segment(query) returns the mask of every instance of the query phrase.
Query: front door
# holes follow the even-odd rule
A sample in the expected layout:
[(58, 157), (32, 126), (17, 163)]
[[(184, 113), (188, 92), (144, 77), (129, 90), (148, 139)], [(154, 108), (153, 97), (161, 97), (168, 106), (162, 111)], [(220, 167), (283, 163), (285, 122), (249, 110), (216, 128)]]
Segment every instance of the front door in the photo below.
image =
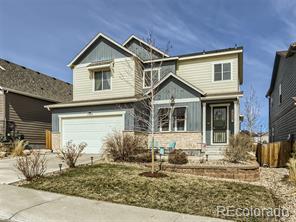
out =
[(212, 128), (213, 126), (213, 143), (216, 144), (214, 143), (220, 144), (227, 143), (227, 118), (227, 107), (213, 107), (213, 114), (212, 119), (213, 123)]

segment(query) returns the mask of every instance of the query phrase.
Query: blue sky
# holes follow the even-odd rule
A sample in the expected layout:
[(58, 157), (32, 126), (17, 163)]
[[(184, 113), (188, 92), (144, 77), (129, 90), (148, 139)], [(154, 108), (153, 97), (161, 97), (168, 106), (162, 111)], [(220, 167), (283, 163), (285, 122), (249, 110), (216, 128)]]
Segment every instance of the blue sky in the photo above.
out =
[(168, 39), (173, 47), (170, 52), (171, 55), (223, 48), (232, 47), (236, 44), (244, 46), (244, 84), (242, 88), (246, 94), (251, 85), (255, 88), (262, 107), (261, 121), (263, 125), (267, 126), (268, 118), (268, 108), (265, 94), (269, 86), (275, 51), (280, 50), (285, 50), (291, 42), (296, 41), (296, 1), (280, 0), (210, 0), (206, 1), (198, 0), (187, 1), (161, 0), (108, 0), (104, 1), (86, 0), (18, 0), (1, 0), (0, 11), (0, 57), (10, 60), (14, 62), (48, 74), (72, 83), (71, 71), (66, 65), (98, 31), (104, 33), (121, 43), (131, 34), (146, 38), (148, 31), (152, 31), (158, 47), (164, 48)]

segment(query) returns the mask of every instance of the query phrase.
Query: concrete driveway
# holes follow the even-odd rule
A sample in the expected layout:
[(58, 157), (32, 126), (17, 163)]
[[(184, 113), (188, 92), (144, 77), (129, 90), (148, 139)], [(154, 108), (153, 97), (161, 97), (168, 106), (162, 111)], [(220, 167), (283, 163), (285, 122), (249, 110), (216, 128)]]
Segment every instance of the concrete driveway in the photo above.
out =
[[(16, 158), (6, 158), (4, 159), (0, 159), (0, 184), (8, 184), (16, 182), (24, 178), (21, 174), (16, 168), (15, 166), (16, 162)], [(67, 165), (61, 159), (57, 158), (57, 155), (53, 153), (47, 153), (45, 154), (48, 162), (47, 163), (47, 173), (56, 171), (60, 170), (59, 169), (58, 163), (62, 163), (62, 167), (63, 169), (67, 167)], [(94, 157), (94, 161), (99, 159), (99, 155), (83, 154), (78, 160), (78, 164), (83, 164), (90, 163), (90, 157), (92, 156)]]

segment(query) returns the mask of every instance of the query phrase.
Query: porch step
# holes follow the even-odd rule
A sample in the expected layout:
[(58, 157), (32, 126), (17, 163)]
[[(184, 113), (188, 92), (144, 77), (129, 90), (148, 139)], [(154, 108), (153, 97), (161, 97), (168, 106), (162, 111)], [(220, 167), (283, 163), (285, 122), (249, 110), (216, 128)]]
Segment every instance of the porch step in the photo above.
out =
[(224, 157), (224, 151), (226, 147), (226, 146), (210, 145), (211, 146), (207, 146), (205, 154), (208, 155), (208, 159), (210, 160), (214, 160), (223, 159)]

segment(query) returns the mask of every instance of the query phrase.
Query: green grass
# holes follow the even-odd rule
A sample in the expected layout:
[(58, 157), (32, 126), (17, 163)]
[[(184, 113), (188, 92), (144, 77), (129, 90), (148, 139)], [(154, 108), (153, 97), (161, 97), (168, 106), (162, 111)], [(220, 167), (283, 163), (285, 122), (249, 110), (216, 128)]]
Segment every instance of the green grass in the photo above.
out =
[[(168, 173), (169, 177), (156, 179), (143, 177), (137, 174), (148, 170), (139, 167), (114, 164), (100, 164), (92, 166), (86, 166), (67, 171), (60, 175), (44, 177), (23, 185), (25, 187), (83, 197), (91, 199), (99, 200), (132, 205), (137, 206), (171, 211), (190, 214), (217, 217), (216, 206), (231, 206), (243, 208), (260, 207), (275, 207), (276, 203), (275, 199), (271, 193), (263, 187), (240, 183), (204, 179), (193, 176), (172, 173)], [(251, 221), (264, 221), (258, 218)], [(237, 220), (245, 220), (242, 218), (237, 218)]]

